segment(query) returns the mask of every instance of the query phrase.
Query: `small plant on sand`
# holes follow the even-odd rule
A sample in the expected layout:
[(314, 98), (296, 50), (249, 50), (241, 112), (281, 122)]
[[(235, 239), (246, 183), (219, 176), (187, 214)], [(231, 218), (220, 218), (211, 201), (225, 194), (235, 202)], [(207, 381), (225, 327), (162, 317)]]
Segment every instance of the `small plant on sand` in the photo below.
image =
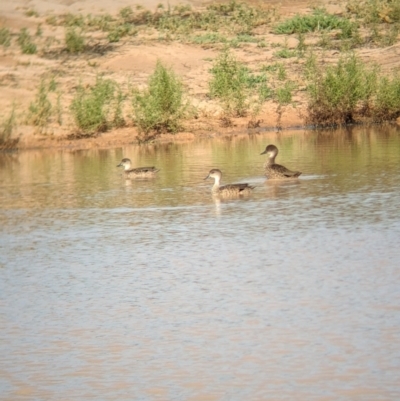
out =
[(282, 86), (276, 89), (275, 94), (275, 99), (278, 104), (279, 105), (284, 106), (282, 105), (287, 105), (292, 102), (292, 93), (295, 88), (295, 84), (294, 83), (290, 81), (286, 81)]
[(18, 139), (12, 140), (11, 137), (16, 124), (15, 105), (13, 105), (11, 111), (9, 115), (2, 123), (0, 127), (0, 148), (6, 148), (10, 147), (17, 142), (18, 142)]
[(27, 29), (28, 28), (22, 28), (19, 34), (18, 39), (18, 43), (20, 46), (21, 50), (23, 54), (35, 54), (37, 51), (37, 47), (32, 41), (32, 39)]
[(181, 120), (187, 116), (189, 104), (184, 101), (184, 91), (182, 82), (175, 74), (172, 70), (166, 67), (158, 60), (154, 73), (149, 78), (148, 88), (143, 90), (134, 89), (132, 102), (135, 122), (144, 141), (150, 139), (150, 132), (158, 133), (167, 132), (176, 133), (180, 128)]
[(4, 27), (2, 28), (0, 28), (0, 45), (2, 45), (5, 47), (6, 47), (10, 46), (11, 40), (11, 34), (9, 29)]
[(346, 31), (347, 36), (352, 29), (356, 29), (356, 26), (347, 19), (334, 15), (329, 14), (323, 9), (315, 9), (312, 15), (298, 15), (279, 24), (275, 27), (274, 32), (278, 34), (284, 34), (303, 33), (328, 30), (339, 29)]
[(364, 24), (375, 23), (383, 22), (388, 23), (400, 22), (400, 2), (393, 0), (349, 0), (346, 5), (347, 11), (352, 14), (354, 14), (359, 18), (363, 20)]
[(29, 106), (29, 114), (28, 112), (27, 122), (36, 126), (41, 130), (45, 128), (49, 122), (52, 114), (52, 105), (48, 95), (50, 91), (50, 86), (48, 82), (44, 79), (42, 79), (39, 86), (35, 99)]
[(381, 77), (378, 82), (376, 94), (373, 107), (372, 114), (373, 118), (378, 121), (389, 120), (393, 120), (400, 117), (400, 75), (398, 74), (391, 78), (385, 77)]
[(210, 96), (221, 100), (224, 111), (226, 115), (245, 116), (248, 108), (248, 104), (247, 100), (248, 94), (248, 85), (246, 80), (248, 73), (246, 67), (241, 63), (230, 53), (228, 49), (224, 49), (215, 61), (211, 71), (212, 77), (209, 83)]
[(25, 15), (29, 17), (39, 17), (39, 13), (35, 10), (34, 9), (30, 9), (26, 11), (25, 10)]
[(110, 43), (119, 42), (120, 39), (125, 36), (129, 35), (131, 32), (131, 26), (128, 24), (124, 24), (113, 27), (110, 31), (107, 36), (108, 39)]
[(66, 48), (69, 53), (80, 53), (84, 51), (85, 47), (85, 39), (82, 33), (83, 32), (79, 32), (74, 28), (68, 28), (66, 31), (65, 36), (65, 40)]
[(346, 57), (342, 57), (335, 66), (328, 67), (324, 72), (314, 66), (315, 74), (309, 82), (307, 90), (309, 96), (308, 111), (308, 118), (309, 122), (317, 125), (325, 125), (344, 124), (353, 122), (359, 109), (368, 109), (372, 96), (376, 90), (377, 74), (376, 68), (367, 68), (356, 56), (352, 55)]
[[(120, 88), (114, 81), (97, 76), (96, 82), (93, 86), (87, 87), (80, 84), (71, 104), (71, 111), (76, 124), (82, 136), (92, 136), (100, 132), (104, 132), (116, 124), (114, 124), (116, 117), (120, 120), (122, 118), (119, 107), (119, 101), (114, 92)], [(122, 121), (119, 121), (119, 126)]]

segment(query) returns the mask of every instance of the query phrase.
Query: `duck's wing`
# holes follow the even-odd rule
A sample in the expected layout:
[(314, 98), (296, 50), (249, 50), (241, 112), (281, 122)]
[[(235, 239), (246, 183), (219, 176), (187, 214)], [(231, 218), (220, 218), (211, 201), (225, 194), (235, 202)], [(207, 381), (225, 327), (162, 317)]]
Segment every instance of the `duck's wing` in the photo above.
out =
[(302, 173), (298, 171), (292, 171), (281, 165), (277, 164), (273, 164), (273, 165), (269, 167), (277, 173), (289, 178), (292, 177), (294, 178), (300, 176)]
[(142, 167), (136, 168), (126, 171), (127, 174), (138, 174), (151, 173), (155, 173), (160, 171), (153, 166), (151, 167)]
[(220, 187), (220, 190), (233, 191), (231, 192), (235, 191), (239, 192), (239, 193), (245, 190), (250, 190), (254, 189), (254, 186), (251, 186), (247, 183), (241, 183), (237, 184), (231, 184), (225, 185)]

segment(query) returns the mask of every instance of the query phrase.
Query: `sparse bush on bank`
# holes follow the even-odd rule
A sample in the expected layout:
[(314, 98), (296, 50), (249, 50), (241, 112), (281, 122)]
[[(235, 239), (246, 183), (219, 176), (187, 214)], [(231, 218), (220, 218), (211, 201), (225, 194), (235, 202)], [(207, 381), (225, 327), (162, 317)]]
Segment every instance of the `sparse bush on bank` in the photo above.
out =
[(308, 122), (318, 126), (341, 125), (354, 122), (365, 117), (380, 121), (394, 119), (400, 115), (400, 77), (396, 76), (390, 79), (381, 75), (378, 68), (374, 66), (367, 66), (354, 55), (341, 57), (336, 66), (332, 66), (324, 70), (314, 64), (309, 67), (306, 75), (309, 79), (307, 90), (309, 98), (308, 107)]
[(0, 45), (6, 47), (10, 46), (11, 42), (11, 33), (9, 29), (5, 27), (1, 28), (0, 29)]
[(251, 72), (243, 63), (239, 62), (229, 49), (225, 48), (216, 59), (211, 70), (212, 77), (209, 83), (209, 93), (212, 98), (216, 98), (220, 100), (224, 113), (224, 118), (235, 117), (245, 117), (250, 111), (255, 118), (255, 111), (260, 109), (263, 102), (272, 96), (272, 90), (268, 85), (266, 73), (256, 74)]
[(48, 80), (42, 79), (39, 85), (38, 91), (36, 95), (35, 100), (30, 104), (28, 113), (27, 122), (37, 127), (42, 131), (48, 124), (52, 115), (53, 107), (49, 98), (49, 92), (54, 90), (54, 81), (46, 82)]
[(27, 29), (28, 28), (22, 28), (19, 34), (18, 39), (18, 43), (20, 46), (21, 50), (23, 54), (35, 54), (37, 51), (37, 47), (35, 43), (33, 43), (32, 39)]
[[(124, 122), (121, 111), (121, 107), (122, 97), (119, 95), (120, 89), (116, 82), (108, 79), (103, 79), (100, 75), (93, 86), (86, 87), (81, 84), (78, 87), (70, 107), (74, 120), (81, 136), (85, 136), (89, 137), (108, 130), (114, 126), (122, 126)], [(118, 93), (116, 96), (116, 90)]]
[(134, 89), (132, 102), (134, 115), (134, 121), (142, 135), (141, 139), (144, 141), (151, 137), (151, 133), (158, 134), (164, 132), (176, 133), (180, 128), (182, 120), (187, 116), (189, 105), (184, 99), (184, 91), (182, 82), (171, 69), (167, 68), (158, 60), (154, 73), (150, 76), (147, 89), (143, 90)]
[(356, 25), (352, 24), (348, 19), (326, 13), (326, 11), (322, 9), (317, 9), (310, 15), (297, 15), (290, 19), (284, 21), (277, 25), (274, 30), (274, 33), (281, 34), (304, 33), (318, 31), (330, 31), (336, 29), (344, 31), (349, 35), (352, 30), (356, 29)]
[(365, 24), (374, 23), (378, 23), (382, 22), (387, 23), (391, 23), (400, 22), (400, 2), (393, 0), (348, 0), (346, 6), (348, 12), (355, 15), (359, 18), (363, 20)]
[(372, 115), (376, 121), (393, 120), (400, 117), (400, 75), (398, 74), (390, 78), (386, 77), (381, 77), (379, 80), (373, 106)]
[(85, 39), (82, 32), (79, 32), (73, 27), (67, 29), (65, 35), (65, 42), (66, 48), (69, 53), (81, 53), (85, 48)]
[(246, 79), (247, 73), (246, 67), (241, 63), (226, 49), (224, 49), (215, 61), (211, 71), (212, 77), (209, 83), (210, 96), (221, 100), (224, 111), (227, 116), (245, 116), (249, 106), (248, 101), (248, 97), (249, 93)]
[(353, 123), (360, 107), (368, 108), (372, 96), (376, 86), (377, 72), (375, 68), (366, 68), (364, 64), (353, 55), (349, 57), (342, 57), (335, 66), (330, 66), (324, 71), (316, 67), (312, 78), (309, 82), (307, 90), (309, 96), (308, 109), (308, 116), (309, 122), (318, 125), (328, 125)]
[(16, 118), (15, 105), (13, 105), (11, 110), (9, 114), (1, 124), (0, 129), (0, 149), (3, 148), (8, 148), (13, 146), (18, 142), (18, 138), (14, 139), (11, 138), (14, 129), (16, 125)]

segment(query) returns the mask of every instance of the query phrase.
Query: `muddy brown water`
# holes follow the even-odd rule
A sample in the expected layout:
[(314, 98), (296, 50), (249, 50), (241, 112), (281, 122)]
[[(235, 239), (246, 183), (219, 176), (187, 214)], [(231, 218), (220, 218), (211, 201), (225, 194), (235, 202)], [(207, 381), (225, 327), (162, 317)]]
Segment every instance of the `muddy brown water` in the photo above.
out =
[[(238, 136), (230, 139), (214, 138), (182, 144), (134, 146), (108, 150), (62, 151), (30, 151), (0, 154), (0, 388), (1, 400), (396, 400), (400, 398), (400, 130), (393, 127), (376, 127), (324, 133), (306, 132)], [(211, 180), (203, 181), (211, 167), (223, 170), (223, 183), (248, 182), (256, 186), (253, 195), (244, 199), (215, 200), (210, 194)], [(278, 163), (304, 172), (298, 181), (268, 182), (262, 175), (263, 156), (259, 156), (269, 142), (279, 146)], [(154, 165), (161, 169), (157, 178), (150, 180), (125, 180), (116, 166), (123, 157), (130, 157), (135, 166)]]

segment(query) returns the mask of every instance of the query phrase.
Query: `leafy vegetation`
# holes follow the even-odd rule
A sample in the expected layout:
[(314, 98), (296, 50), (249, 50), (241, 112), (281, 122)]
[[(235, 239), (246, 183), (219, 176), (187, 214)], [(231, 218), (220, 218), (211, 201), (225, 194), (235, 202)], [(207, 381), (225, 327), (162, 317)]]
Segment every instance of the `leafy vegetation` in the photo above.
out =
[(329, 67), (324, 71), (316, 66), (315, 60), (309, 62), (307, 75), (310, 80), (307, 90), (309, 95), (308, 112), (308, 121), (317, 125), (339, 125), (353, 122), (362, 117), (370, 117), (378, 121), (393, 119), (400, 116), (400, 76), (395, 76), (390, 79), (381, 75), (377, 67), (368, 67), (353, 55), (348, 57), (342, 57), (336, 65)]
[(34, 54), (37, 52), (37, 48), (36, 44), (34, 44), (30, 35), (27, 29), (28, 28), (22, 28), (19, 34), (18, 39), (18, 43), (20, 46), (21, 50), (23, 54)]
[(53, 83), (49, 83), (44, 79), (42, 79), (39, 86), (35, 99), (29, 106), (29, 112), (28, 116), (27, 121), (35, 126), (39, 127), (41, 130), (44, 129), (50, 120), (52, 113), (52, 105), (48, 95), (52, 87)]
[(157, 134), (164, 132), (176, 133), (180, 128), (182, 119), (188, 114), (188, 105), (184, 100), (184, 91), (182, 82), (171, 69), (166, 67), (158, 60), (154, 73), (150, 76), (147, 89), (141, 91), (136, 88), (133, 92), (133, 107), (135, 122), (141, 134), (144, 141), (150, 139), (150, 132)]
[(85, 39), (82, 33), (77, 31), (75, 28), (70, 28), (66, 30), (65, 36), (65, 40), (66, 48), (69, 53), (81, 53), (85, 48)]
[[(100, 132), (104, 132), (114, 126), (119, 126), (123, 125), (124, 121), (121, 115), (121, 104), (122, 98), (119, 94), (120, 90), (116, 82), (98, 76), (94, 85), (87, 87), (81, 84), (78, 87), (70, 108), (76, 124), (80, 132), (80, 136), (92, 136)], [(119, 93), (116, 95), (116, 90)]]
[(222, 102), (224, 110), (227, 115), (231, 115), (244, 116), (248, 107), (246, 103), (247, 97), (247, 85), (246, 80), (247, 70), (226, 48), (216, 60), (211, 70), (212, 76), (211, 80), (209, 83), (210, 96), (212, 97), (219, 98)]
[(391, 78), (385, 77), (381, 77), (378, 83), (375, 97), (372, 111), (372, 115), (374, 119), (378, 121), (393, 120), (400, 117), (400, 75), (398, 74)]
[(278, 34), (284, 34), (303, 33), (319, 31), (339, 29), (346, 32), (348, 35), (357, 27), (347, 19), (339, 17), (335, 15), (329, 14), (323, 9), (316, 9), (312, 15), (298, 15), (279, 24), (275, 27), (274, 32)]
[(10, 147), (18, 142), (18, 139), (12, 140), (11, 137), (16, 124), (16, 120), (15, 105), (13, 105), (10, 113), (8, 117), (3, 121), (1, 126), (0, 129), (0, 148), (6, 148)]
[(346, 5), (347, 11), (352, 14), (356, 15), (356, 17), (363, 20), (365, 24), (385, 22), (383, 23), (391, 23), (400, 22), (400, 2), (393, 0), (349, 0)]
[(2, 28), (0, 28), (0, 45), (6, 47), (10, 46), (11, 40), (11, 34), (9, 29), (4, 27)]
[(256, 75), (250, 72), (248, 68), (238, 61), (235, 57), (228, 49), (224, 49), (215, 61), (211, 71), (212, 77), (209, 83), (210, 96), (216, 98), (220, 99), (226, 116), (245, 116), (252, 105), (251, 104), (251, 99), (257, 92), (258, 87), (263, 86), (260, 93), (267, 94), (266, 83), (267, 79), (265, 74)]

